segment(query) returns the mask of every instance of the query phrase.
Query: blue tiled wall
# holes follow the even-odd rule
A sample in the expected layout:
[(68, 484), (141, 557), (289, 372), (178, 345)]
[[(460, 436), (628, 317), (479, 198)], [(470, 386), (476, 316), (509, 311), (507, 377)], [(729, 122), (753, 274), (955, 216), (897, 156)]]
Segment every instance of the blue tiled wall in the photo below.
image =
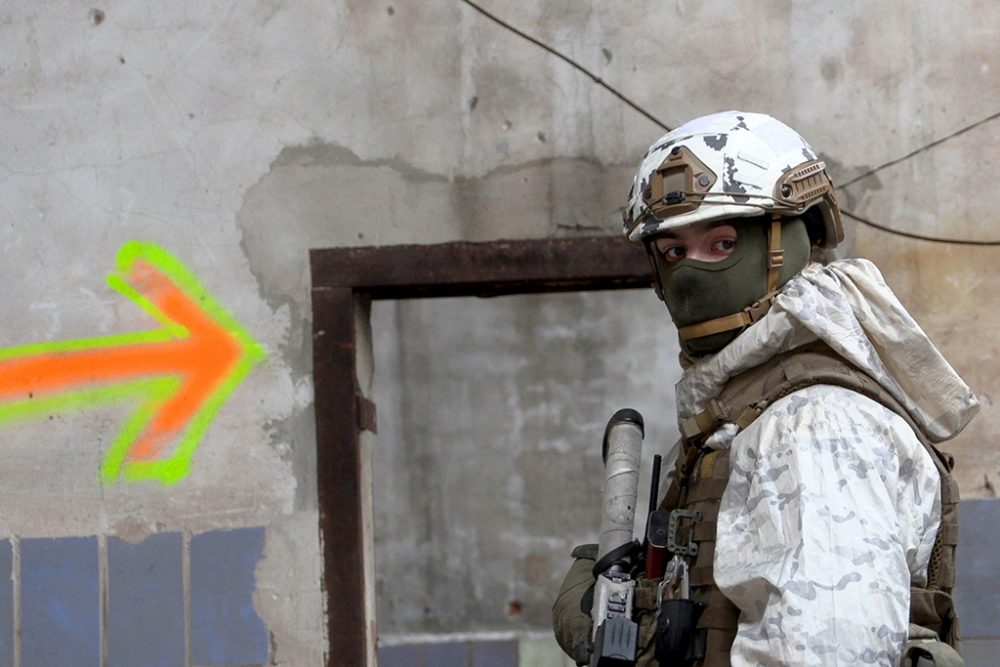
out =
[(378, 652), (379, 667), (518, 667), (519, 662), (517, 641), (454, 642), (421, 644), (381, 647)]
[(21, 647), (23, 665), (73, 665), (77, 667), (100, 667), (100, 608), (98, 558), (98, 543), (96, 537), (53, 539), (26, 539), (21, 542)]
[(12, 570), (13, 564), (11, 543), (3, 540), (0, 544), (0, 667), (13, 667), (13, 593)]
[(957, 561), (957, 581), (954, 593), (960, 618), (962, 636), (968, 638), (1000, 638), (1000, 594), (996, 593), (1000, 585), (1000, 568), (997, 563), (1000, 558), (1000, 500), (967, 500), (960, 503), (960, 535)]
[(112, 537), (107, 540), (108, 564), (108, 605), (107, 622), (109, 667), (185, 667), (185, 640), (182, 553), (183, 539), (180, 533), (154, 534), (136, 545)]
[(1000, 499), (964, 500), (960, 506), (960, 533), (957, 563), (957, 580), (954, 594), (959, 615), (961, 632), (963, 638), (962, 651), (968, 667), (994, 667), (1000, 663), (1000, 577), (998, 562), (1000, 555)]
[(493, 642), (478, 642), (471, 644), (471, 664), (475, 667), (509, 667), (518, 665), (518, 652), (516, 642)]
[[(101, 554), (96, 536), (49, 539), (22, 539), (20, 545), (21, 664), (30, 667), (53, 665), (80, 667), (100, 666), (102, 605), (101, 600)], [(181, 533), (163, 533), (134, 545), (110, 536), (106, 542), (107, 606), (104, 612), (109, 667), (185, 667), (184, 539)], [(252, 596), (257, 584), (253, 572), (263, 553), (264, 528), (208, 532), (193, 537), (190, 544), (191, 656), (193, 664), (206, 667), (267, 665), (271, 662), (269, 633), (253, 607)], [(13, 566), (15, 551), (9, 539), (0, 541), (0, 667), (12, 667), (15, 640)]]
[(192, 661), (198, 665), (244, 665), (268, 662), (269, 640), (266, 628), (253, 607), (252, 594), (255, 587), (254, 568), (263, 555), (264, 535), (262, 529), (241, 529), (206, 533), (193, 537), (191, 546)]

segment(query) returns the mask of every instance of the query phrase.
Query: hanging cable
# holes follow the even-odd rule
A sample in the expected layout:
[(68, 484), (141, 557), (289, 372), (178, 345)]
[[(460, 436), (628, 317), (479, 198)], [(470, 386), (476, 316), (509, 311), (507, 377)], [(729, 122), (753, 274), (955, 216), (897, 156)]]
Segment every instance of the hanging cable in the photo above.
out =
[(908, 232), (890, 228), (858, 215), (841, 207), (840, 211), (843, 215), (851, 218), (863, 224), (887, 233), (893, 234), (912, 239), (931, 242), (975, 246), (1000, 246), (1000, 241), (957, 239), (935, 237)]
[(564, 61), (593, 80), (593, 82), (607, 90), (624, 103), (669, 133), (670, 129), (665, 123), (637, 104), (616, 89), (605, 82), (598, 76), (573, 59), (538, 39), (522, 31), (499, 18), (471, 0), (460, 0), (467, 5), (501, 26)]
[(923, 152), (927, 151), (982, 125), (1000, 118), (1000, 111), (962, 128), (950, 134), (935, 140), (916, 149), (907, 154), (879, 165), (864, 172), (863, 173), (836, 187), (837, 190), (842, 190), (857, 182), (867, 178), (887, 168), (903, 162)]
[[(555, 56), (589, 77), (593, 82), (607, 90), (628, 106), (667, 132), (671, 131), (670, 127), (572, 58), (506, 22), (471, 0), (460, 0), (465, 4), (502, 27)], [(901, 163), (984, 124), (1000, 118), (1000, 111), (972, 124), (922, 146), (903, 156), (877, 166), (853, 178), (835, 189), (842, 190), (859, 181), (892, 166)], [(842, 214), (862, 224), (887, 233), (921, 241), (972, 246), (1000, 246), (1000, 241), (984, 241), (935, 237), (907, 232), (888, 227), (841, 208)]]

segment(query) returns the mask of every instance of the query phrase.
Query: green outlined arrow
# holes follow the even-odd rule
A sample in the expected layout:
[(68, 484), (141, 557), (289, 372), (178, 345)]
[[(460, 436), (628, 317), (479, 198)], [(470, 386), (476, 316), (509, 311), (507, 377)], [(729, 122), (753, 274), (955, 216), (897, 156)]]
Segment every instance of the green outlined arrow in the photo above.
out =
[(108, 275), (109, 285), (149, 313), (163, 327), (149, 331), (67, 341), (32, 344), (0, 350), (0, 422), (111, 402), (139, 399), (140, 404), (118, 433), (102, 464), (101, 477), (106, 483), (122, 478), (129, 480), (156, 479), (168, 485), (177, 482), (189, 472), (192, 456), (217, 411), (255, 365), (267, 357), (263, 347), (208, 293), (191, 271), (167, 251), (152, 243), (134, 241), (126, 243), (117, 254), (117, 272)]

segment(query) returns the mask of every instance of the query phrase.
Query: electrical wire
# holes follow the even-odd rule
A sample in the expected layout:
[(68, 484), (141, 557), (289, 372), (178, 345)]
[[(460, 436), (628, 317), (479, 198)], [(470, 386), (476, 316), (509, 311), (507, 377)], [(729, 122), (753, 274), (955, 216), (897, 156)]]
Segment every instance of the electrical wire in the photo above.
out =
[(481, 6), (470, 0), (460, 0), (462, 2), (501, 26), (564, 61), (593, 80), (593, 82), (607, 90), (624, 103), (663, 129), (668, 132), (672, 130), (665, 123), (637, 104), (618, 90), (608, 84), (600, 77), (573, 59), (538, 39), (520, 30), (491, 13)]
[(897, 229), (890, 228), (858, 215), (850, 211), (840, 207), (840, 211), (842, 215), (849, 217), (863, 224), (884, 232), (912, 239), (931, 242), (972, 246), (1000, 246), (1000, 241), (985, 241), (965, 239), (958, 239), (935, 237), (902, 231)]
[(962, 128), (950, 134), (935, 140), (916, 149), (907, 154), (879, 165), (866, 171), (843, 184), (839, 185), (836, 189), (840, 190), (844, 189), (857, 182), (867, 178), (887, 168), (903, 162), (921, 153), (931, 149), (982, 125), (1000, 118), (1000, 111)]
[[(670, 127), (578, 62), (547, 44), (506, 22), (471, 0), (459, 0), (468, 6), (502, 27), (555, 56), (589, 77), (593, 82), (607, 90), (628, 106), (667, 132), (671, 131)], [(842, 190), (889, 167), (899, 164), (921, 153), (932, 149), (979, 126), (1000, 118), (1000, 111), (922, 146), (905, 155), (877, 166), (853, 178), (835, 189)], [(860, 223), (886, 233), (916, 240), (939, 243), (973, 246), (1000, 246), (1000, 241), (957, 239), (937, 237), (907, 232), (885, 226), (845, 209), (840, 208), (842, 214)]]

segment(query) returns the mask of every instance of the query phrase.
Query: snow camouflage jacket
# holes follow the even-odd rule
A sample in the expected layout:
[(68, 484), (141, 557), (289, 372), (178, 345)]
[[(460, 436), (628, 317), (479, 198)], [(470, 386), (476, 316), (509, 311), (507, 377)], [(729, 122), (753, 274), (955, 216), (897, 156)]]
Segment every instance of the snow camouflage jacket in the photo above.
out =
[[(731, 466), (717, 520), (713, 578), (720, 589), (740, 610), (738, 633), (730, 651), (733, 667), (868, 665), (897, 667), (907, 634), (911, 581), (921, 585), (940, 520), (939, 475), (932, 460), (908, 424), (890, 409), (852, 390), (829, 385), (813, 385), (776, 401), (743, 432), (725, 424), (707, 439), (706, 447), (728, 450)], [(901, 404), (929, 441), (940, 442), (956, 436), (978, 411), (977, 399), (911, 318), (870, 261), (855, 259), (809, 266), (783, 289), (767, 315), (717, 354), (686, 368), (677, 387), (678, 416), (682, 421), (702, 411), (730, 379), (790, 349), (820, 341), (873, 378)]]

